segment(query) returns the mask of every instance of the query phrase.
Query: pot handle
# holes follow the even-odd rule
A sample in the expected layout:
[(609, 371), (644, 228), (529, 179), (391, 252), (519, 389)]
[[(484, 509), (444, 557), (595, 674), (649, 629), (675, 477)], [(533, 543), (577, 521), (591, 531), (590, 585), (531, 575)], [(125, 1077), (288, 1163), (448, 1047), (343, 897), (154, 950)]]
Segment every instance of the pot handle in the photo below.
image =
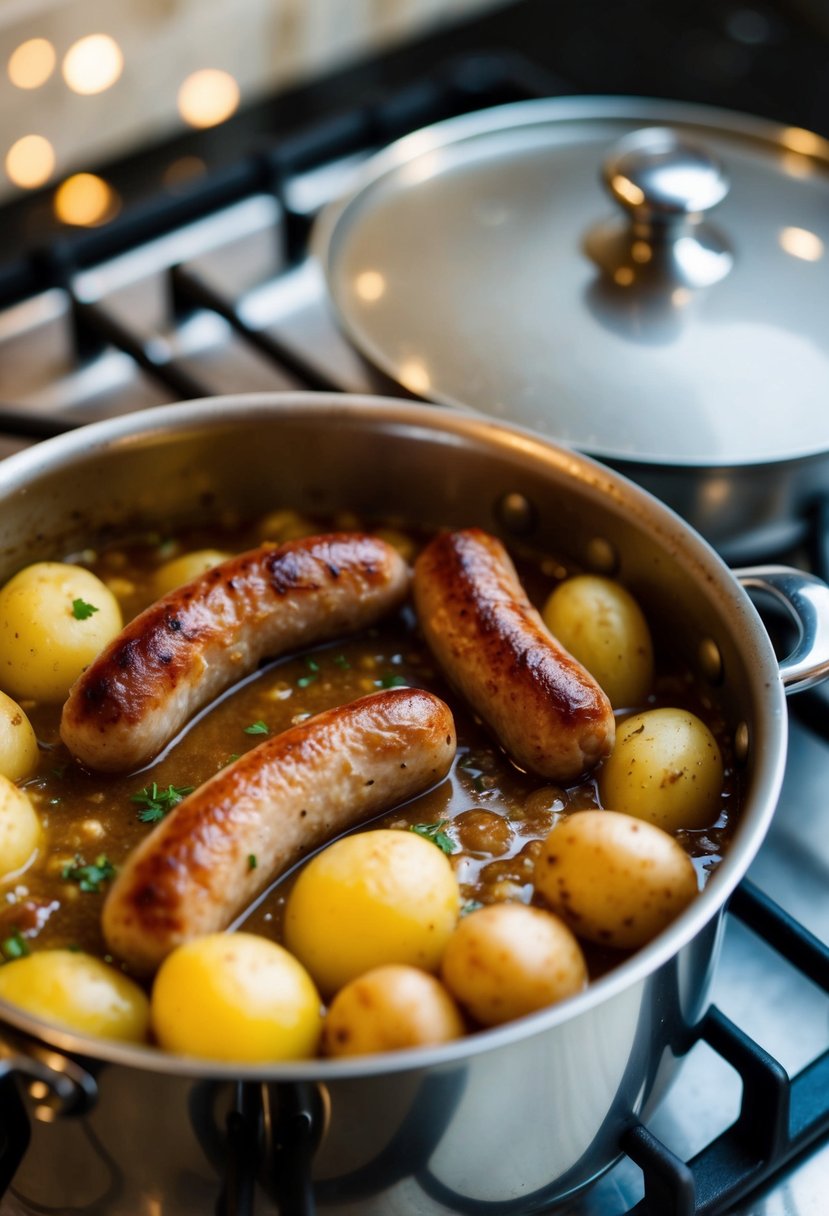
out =
[(745, 590), (766, 592), (785, 608), (797, 626), (799, 635), (797, 643), (791, 653), (779, 662), (780, 675), (785, 692), (789, 694), (811, 688), (829, 677), (829, 586), (820, 579), (797, 569), (780, 565), (764, 565), (735, 570), (734, 575)]

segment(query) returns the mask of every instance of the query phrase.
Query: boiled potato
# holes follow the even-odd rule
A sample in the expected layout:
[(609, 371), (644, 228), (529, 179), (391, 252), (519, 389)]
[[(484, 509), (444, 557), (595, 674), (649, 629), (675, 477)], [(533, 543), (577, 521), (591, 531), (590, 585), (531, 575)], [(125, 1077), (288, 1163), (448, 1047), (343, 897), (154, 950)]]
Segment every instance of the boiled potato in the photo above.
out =
[(472, 912), (462, 919), (447, 944), (442, 961), (441, 975), (445, 985), (463, 1007), (480, 1023), (487, 1026), (498, 1025), (549, 1006), (583, 989), (587, 981), (587, 968), (581, 948), (570, 929), (558, 918), (543, 910), (518, 903), (501, 903), (487, 906)]
[(455, 925), (459, 912), (459, 890), (449, 859), (435, 844), (410, 831), (380, 829), (340, 838), (309, 861), (289, 895), (285, 913), (285, 938), (287, 946), (302, 961), (327, 997), (367, 970), (388, 963), (408, 964), (436, 972), (445, 944)]
[(114, 595), (94, 574), (80, 566), (56, 562), (41, 562), (21, 570), (0, 591), (0, 683), (12, 696), (50, 702), (63, 701), (73, 682), (122, 628), (121, 610)]
[(464, 1032), (463, 1019), (454, 1001), (443, 985), (433, 976), (417, 968), (403, 965), (387, 965), (372, 970), (353, 980), (340, 990), (334, 998), (325, 1019), (322, 1042), (323, 1054), (337, 1057), (369, 1054), (418, 1046), (439, 1044), (461, 1037)]
[(720, 750), (712, 733), (700, 719), (685, 709), (660, 708), (631, 716), (618, 727), (614, 750), (599, 773), (598, 780), (601, 801), (605, 807), (632, 815), (672, 832), (682, 829), (698, 829), (711, 825), (718, 816), (724, 776)]
[(320, 998), (312, 981), (298, 961), (276, 943), (256, 935), (241, 933), (213, 933), (178, 946), (164, 961), (155, 978), (151, 999), (152, 1027), (160, 1046), (174, 1053), (208, 1059), (241, 1062), (259, 1062), (307, 1058), (316, 1053), (321, 1027), (322, 1014)]
[(614, 811), (587, 810), (574, 813), (559, 822), (549, 833), (536, 860), (534, 879), (537, 892), (579, 937), (603, 945), (627, 949), (643, 946), (678, 916), (697, 894), (698, 886), (694, 864), (674, 838), (656, 826)]
[(640, 705), (651, 690), (654, 664), (652, 639), (646, 620), (636, 600), (621, 584), (609, 578), (591, 575), (579, 575), (565, 580), (553, 590), (543, 608), (543, 619), (550, 631), (573, 656), (588, 670), (604, 691), (615, 709)]
[(149, 1003), (145, 994), (132, 980), (100, 960), (85, 953), (51, 948), (0, 966), (0, 997), (35, 1015), (80, 1033), (139, 1043), (147, 1039), (149, 1023)]
[(4, 693), (0, 692), (0, 773), (12, 781), (20, 781), (32, 775), (38, 764), (38, 749), (37, 738), (29, 720), (20, 706)]
[(156, 595), (160, 597), (197, 578), (208, 570), (225, 561), (231, 556), (229, 553), (213, 549), (204, 549), (187, 553), (165, 562), (154, 572), (153, 584)]
[(0, 776), (0, 881), (19, 873), (34, 856), (41, 842), (42, 830), (36, 811), (26, 793), (5, 776)]

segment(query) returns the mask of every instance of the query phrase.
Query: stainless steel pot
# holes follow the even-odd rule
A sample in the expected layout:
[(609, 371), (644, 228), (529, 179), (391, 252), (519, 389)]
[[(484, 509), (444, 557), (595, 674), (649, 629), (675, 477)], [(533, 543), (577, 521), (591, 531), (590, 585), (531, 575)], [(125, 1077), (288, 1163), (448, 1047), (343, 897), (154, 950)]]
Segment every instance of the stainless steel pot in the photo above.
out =
[(669, 503), (722, 552), (744, 561), (794, 541), (808, 507), (825, 488), (829, 471), (829, 418), (822, 406), (829, 384), (829, 338), (822, 322), (829, 285), (829, 143), (810, 132), (707, 106), (628, 97), (563, 97), (510, 104), (444, 121), (399, 140), (362, 166), (345, 197), (323, 210), (312, 236), (338, 320), (359, 352), (393, 381), (426, 400), (469, 408), (526, 426), (605, 461)]
[[(530, 434), (474, 416), (389, 400), (296, 394), (194, 402), (100, 423), (29, 450), (0, 464), (0, 577), (29, 561), (66, 552), (137, 522), (163, 526), (230, 509), (252, 514), (283, 505), (320, 512), (343, 508), (432, 526), (476, 524), (595, 569), (616, 572), (632, 587), (653, 619), (665, 621), (700, 677), (721, 701), (744, 773), (745, 807), (730, 853), (697, 901), (656, 941), (566, 1004), (444, 1047), (352, 1060), (231, 1068), (85, 1038), (3, 1006), (2, 1115), (7, 1136), (0, 1181), (12, 1179), (3, 1212), (71, 1211), (106, 1216), (245, 1211), (255, 1183), (255, 1212), (297, 1216), (315, 1211), (377, 1216), (493, 1212), (528, 1215), (585, 1186), (615, 1161), (627, 1118), (650, 1111), (673, 1076), (705, 1010), (724, 905), (764, 838), (780, 789), (786, 753), (785, 694), (829, 675), (829, 589), (815, 579), (774, 567), (733, 576), (709, 546), (668, 509), (619, 475)], [(744, 586), (765, 587), (786, 603), (800, 625), (797, 653), (780, 664)]]

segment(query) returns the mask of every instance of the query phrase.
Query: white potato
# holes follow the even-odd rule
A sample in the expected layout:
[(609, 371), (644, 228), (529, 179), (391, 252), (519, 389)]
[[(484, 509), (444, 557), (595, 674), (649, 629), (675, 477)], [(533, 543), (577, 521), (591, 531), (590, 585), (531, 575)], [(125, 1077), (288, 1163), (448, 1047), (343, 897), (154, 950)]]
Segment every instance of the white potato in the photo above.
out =
[(0, 966), (0, 997), (35, 1015), (75, 1031), (130, 1042), (145, 1042), (149, 1024), (149, 1001), (138, 985), (117, 970), (98, 959), (84, 953), (51, 948)]
[(689, 711), (671, 708), (661, 708), (633, 715), (618, 726), (614, 750), (598, 774), (600, 798), (604, 806), (648, 821), (671, 832), (698, 829), (711, 825), (718, 817), (724, 777), (721, 753), (713, 734), (702, 721)]
[(372, 970), (353, 980), (339, 991), (332, 1001), (323, 1026), (322, 1049), (324, 1054), (334, 1057), (360, 1055), (442, 1043), (459, 1038), (464, 1032), (463, 1019), (451, 995), (435, 977), (417, 968), (404, 965), (386, 965)]
[(160, 597), (197, 578), (210, 569), (227, 560), (232, 555), (223, 551), (212, 549), (204, 549), (187, 553), (167, 561), (154, 572), (153, 585), (156, 595)]
[(601, 810), (588, 810), (573, 813), (558, 823), (546, 837), (536, 861), (534, 876), (535, 888), (549, 906), (565, 920), (579, 937), (606, 946), (628, 949), (644, 945), (676, 918), (698, 893), (698, 882), (692, 861), (673, 837), (651, 824), (625, 814)]
[(519, 903), (505, 902), (484, 907), (472, 912), (461, 920), (445, 949), (441, 966), (441, 976), (445, 985), (462, 1006), (483, 1026), (498, 1025), (549, 1006), (581, 990), (587, 983), (587, 969), (582, 951), (572, 932), (560, 919), (546, 911)]
[(315, 1055), (322, 1023), (321, 1002), (313, 982), (300, 963), (278, 944), (257, 935), (240, 932), (212, 934), (184, 943), (167, 956), (156, 976), (151, 995), (152, 1028), (161, 1046), (175, 1053), (207, 1059), (247, 1062), (299, 1059)]
[(592, 675), (606, 693), (614, 709), (639, 706), (651, 691), (654, 664), (652, 639), (646, 619), (634, 597), (619, 583), (609, 578), (591, 575), (578, 575), (561, 582), (548, 597), (541, 614), (549, 630), (561, 643)]
[(0, 881), (19, 873), (33, 858), (41, 842), (42, 830), (36, 811), (26, 793), (5, 776), (0, 776)]
[(36, 735), (28, 718), (20, 706), (4, 693), (0, 692), (0, 773), (12, 781), (20, 781), (32, 775), (37, 766), (39, 753)]
[(454, 928), (459, 914), (459, 887), (448, 857), (433, 843), (410, 831), (378, 828), (338, 839), (311, 859), (300, 873), (286, 903), (284, 929), (286, 945), (305, 965), (325, 996), (330, 996), (349, 981), (375, 967), (390, 963), (408, 964), (433, 972), (437, 971), (446, 941)]
[(115, 596), (92, 572), (72, 564), (56, 562), (40, 562), (21, 570), (0, 591), (0, 683), (13, 697), (50, 702), (62, 701), (76, 679), (122, 628), (121, 611)]

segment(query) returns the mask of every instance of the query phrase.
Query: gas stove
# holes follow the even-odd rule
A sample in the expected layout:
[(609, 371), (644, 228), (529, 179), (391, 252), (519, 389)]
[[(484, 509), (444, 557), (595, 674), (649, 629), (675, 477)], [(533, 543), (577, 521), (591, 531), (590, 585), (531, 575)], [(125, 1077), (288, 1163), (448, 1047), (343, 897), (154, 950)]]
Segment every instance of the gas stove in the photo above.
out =
[[(542, 2), (520, 3), (255, 107), (216, 130), (172, 141), (101, 168), (124, 202), (118, 218), (96, 229), (70, 231), (53, 220), (44, 195), (6, 205), (0, 243), (0, 455), (86, 422), (187, 398), (296, 388), (401, 394), (357, 355), (335, 325), (320, 270), (308, 253), (308, 232), (321, 206), (346, 191), (365, 158), (396, 138), (439, 119), (504, 102), (571, 92), (627, 92), (711, 102), (829, 133), (829, 80), (824, 65), (827, 32), (807, 6), (688, 4), (639, 4), (636, 23), (609, 0), (551, 14)], [(829, 1175), (829, 1031), (825, 993), (829, 985), (829, 832), (829, 700), (820, 690), (793, 698), (786, 783), (772, 831), (730, 908), (711, 1013), (678, 1081), (647, 1128), (632, 1123), (622, 1146), (627, 1156), (566, 1211), (572, 1216), (750, 1216), (824, 1216)], [(829, 576), (829, 510), (805, 522), (796, 553), (770, 554)], [(231, 1195), (225, 1211), (249, 1211)]]

